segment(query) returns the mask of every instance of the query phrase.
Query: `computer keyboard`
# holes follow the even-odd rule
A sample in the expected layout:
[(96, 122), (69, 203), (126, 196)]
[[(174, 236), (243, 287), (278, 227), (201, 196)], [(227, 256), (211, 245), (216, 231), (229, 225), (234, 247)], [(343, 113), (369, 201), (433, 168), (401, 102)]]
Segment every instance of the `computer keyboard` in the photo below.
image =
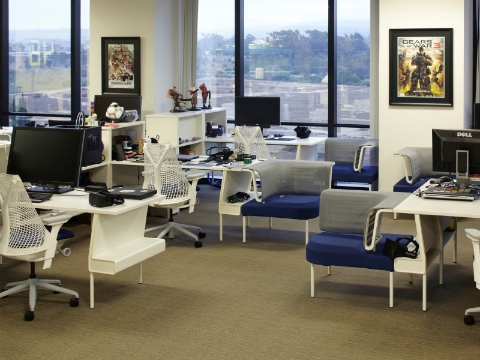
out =
[(53, 194), (51, 193), (41, 193), (31, 192), (27, 192), (28, 195), (30, 199), (33, 203), (39, 203), (48, 200), (52, 197)]

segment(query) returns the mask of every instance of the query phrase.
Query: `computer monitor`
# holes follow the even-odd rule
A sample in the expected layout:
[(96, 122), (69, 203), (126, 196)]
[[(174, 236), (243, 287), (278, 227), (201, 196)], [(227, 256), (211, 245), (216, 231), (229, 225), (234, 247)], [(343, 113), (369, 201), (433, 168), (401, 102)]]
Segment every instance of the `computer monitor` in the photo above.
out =
[(459, 130), (441, 129), (432, 129), (432, 147), (433, 171), (449, 172), (455, 174), (457, 185), (462, 188), (468, 187), (469, 181), (469, 175), (474, 174), (480, 174), (480, 130), (463, 129)]
[(95, 95), (94, 100), (94, 108), (97, 115), (97, 119), (105, 118), (107, 108), (109, 107), (112, 102), (116, 102), (126, 110), (137, 110), (140, 119), (141, 117), (142, 97), (139, 95), (112, 94), (111, 94), (106, 94), (102, 95)]
[(12, 135), (10, 150), (7, 168), (7, 173), (19, 175), (23, 182), (27, 182), (38, 186), (27, 187), (27, 191), (32, 191), (56, 193), (61, 193), (72, 190), (78, 185), (81, 171), (81, 162), (84, 139), (84, 132), (70, 129), (52, 128), (14, 127)]
[(244, 97), (235, 97), (235, 126), (258, 126), (262, 128), (268, 128), (273, 125), (280, 126), (280, 97)]

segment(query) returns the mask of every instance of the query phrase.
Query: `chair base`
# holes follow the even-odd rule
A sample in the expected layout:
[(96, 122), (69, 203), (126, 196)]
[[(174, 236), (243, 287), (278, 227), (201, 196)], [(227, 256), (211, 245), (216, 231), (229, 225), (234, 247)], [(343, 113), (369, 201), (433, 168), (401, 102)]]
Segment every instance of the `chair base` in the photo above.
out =
[[(161, 231), (157, 238), (162, 239), (164, 238), (166, 234), (169, 234), (169, 238), (172, 239), (174, 238), (174, 232), (177, 231), (182, 233), (195, 239), (195, 243), (194, 244), (196, 248), (202, 247), (202, 243), (198, 238), (203, 238), (207, 235), (201, 231), (201, 227), (191, 225), (181, 224), (175, 222), (173, 216), (173, 210), (168, 208), (169, 214), (169, 222), (166, 224), (147, 229), (146, 228), (145, 233), (158, 230), (162, 230)], [(200, 231), (198, 237), (193, 233), (187, 229)]]
[(37, 288), (48, 290), (55, 292), (69, 294), (75, 296), (70, 301), (70, 306), (74, 307), (78, 306), (78, 302), (79, 296), (77, 292), (66, 288), (61, 287), (61, 281), (53, 279), (39, 279), (35, 277), (34, 270), (34, 262), (32, 265), (33, 275), (27, 280), (10, 283), (8, 283), (0, 293), (0, 298), (6, 297), (12, 294), (20, 292), (25, 290), (29, 290), (29, 307), (30, 311), (25, 312), (25, 319), (29, 321), (33, 320), (37, 296)]
[(470, 308), (465, 311), (464, 323), (467, 325), (472, 325), (475, 323), (475, 319), (471, 314), (480, 312), (480, 307), (476, 307), (474, 308)]

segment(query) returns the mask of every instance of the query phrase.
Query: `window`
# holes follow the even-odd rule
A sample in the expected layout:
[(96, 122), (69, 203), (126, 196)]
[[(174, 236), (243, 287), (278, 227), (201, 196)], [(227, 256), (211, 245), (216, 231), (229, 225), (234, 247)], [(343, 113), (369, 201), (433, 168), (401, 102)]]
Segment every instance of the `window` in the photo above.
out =
[[(199, 0), (197, 71), (198, 82), (210, 82), (215, 89), (212, 93), (212, 101), (216, 100), (215, 106), (227, 108), (228, 119), (233, 120), (235, 77), (243, 76), (243, 94), (236, 90), (236, 95), (253, 96), (280, 96), (282, 105), (282, 127), (268, 130), (273, 133), (294, 134), (293, 129), (296, 125), (308, 126), (312, 131), (312, 136), (328, 136), (328, 126), (334, 126), (338, 137), (368, 137), (370, 117), (370, 45), (370, 0), (306, 0), (300, 3), (287, 0), (244, 0), (239, 2), (243, 7), (244, 18), (241, 26), (243, 30), (243, 74), (235, 74), (235, 49), (234, 18), (235, 1)], [(333, 2), (337, 2), (337, 55), (336, 59), (337, 73), (337, 119), (329, 119), (328, 60), (328, 8)]]
[[(2, 66), (8, 67), (8, 71), (3, 73), (5, 80), (2, 84), (2, 92), (7, 94), (1, 105), (2, 125), (20, 126), (33, 122), (37, 125), (43, 125), (50, 119), (61, 119), (70, 118), (80, 110), (87, 112), (89, 108), (88, 97), (88, 54), (89, 32), (89, 0), (60, 1), (56, 0), (12, 0), (3, 3), (2, 9), (8, 19), (1, 27), (2, 39), (8, 39), (8, 51), (2, 50)], [(82, 25), (84, 25), (80, 42), (72, 40), (80, 31), (80, 12), (82, 12)], [(77, 14), (72, 24), (71, 13)]]
[(234, 42), (235, 38), (234, 15), (234, 0), (199, 0), (198, 30), (197, 49), (197, 78), (196, 82), (197, 86), (204, 83), (211, 92), (211, 107), (222, 107), (227, 109), (227, 119), (234, 120), (234, 102), (235, 90), (234, 83), (235, 73), (234, 69), (235, 63), (235, 51)]
[[(280, 96), (282, 106), (282, 126), (264, 130), (268, 133), (295, 134), (293, 130), (297, 125), (308, 126), (314, 136), (327, 136), (330, 129), (335, 129), (336, 137), (368, 138), (370, 119), (370, 0), (306, 0), (298, 3), (287, 0), (231, 0), (227, 1), (213, 0), (199, 0), (197, 71), (197, 83), (210, 83), (215, 90), (211, 92), (214, 106), (227, 108), (227, 119), (233, 122), (235, 94), (247, 96)], [(337, 36), (335, 40), (336, 54), (335, 58), (337, 85), (335, 94), (337, 103), (336, 118), (329, 115), (334, 105), (329, 103), (328, 75), (334, 67), (328, 62), (329, 42), (329, 7), (336, 4)], [(243, 73), (234, 73), (235, 55), (239, 56), (239, 52), (234, 43), (243, 44)], [(243, 22), (235, 34), (235, 7), (243, 6)], [(280, 147), (278, 158), (290, 158), (287, 147)], [(234, 85), (237, 79), (243, 79), (243, 91)], [(243, 41), (234, 42), (243, 29)], [(319, 159), (323, 159), (323, 151), (319, 146)]]
[[(369, 125), (370, 119), (370, 0), (338, 0), (337, 15), (338, 20), (337, 25), (337, 105), (338, 109), (337, 116), (337, 124)], [(369, 128), (341, 127), (337, 129), (337, 137), (369, 138)]]

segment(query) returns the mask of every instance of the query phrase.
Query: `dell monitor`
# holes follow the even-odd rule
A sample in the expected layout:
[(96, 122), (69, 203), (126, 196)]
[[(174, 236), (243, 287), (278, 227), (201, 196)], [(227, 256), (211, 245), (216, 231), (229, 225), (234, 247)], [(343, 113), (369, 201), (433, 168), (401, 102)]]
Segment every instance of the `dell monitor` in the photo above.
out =
[(268, 128), (273, 125), (280, 126), (280, 97), (244, 97), (240, 96), (235, 98), (235, 126), (258, 126), (262, 128)]
[(432, 149), (433, 171), (455, 173), (456, 177), (457, 186), (461, 188), (469, 187), (469, 174), (480, 174), (480, 130), (463, 129), (459, 130), (432, 129)]
[(8, 174), (18, 175), (24, 181), (36, 186), (27, 187), (27, 191), (61, 193), (73, 190), (78, 184), (81, 171), (81, 162), (84, 139), (84, 132), (70, 129), (50, 128), (14, 127), (12, 135), (7, 171)]

